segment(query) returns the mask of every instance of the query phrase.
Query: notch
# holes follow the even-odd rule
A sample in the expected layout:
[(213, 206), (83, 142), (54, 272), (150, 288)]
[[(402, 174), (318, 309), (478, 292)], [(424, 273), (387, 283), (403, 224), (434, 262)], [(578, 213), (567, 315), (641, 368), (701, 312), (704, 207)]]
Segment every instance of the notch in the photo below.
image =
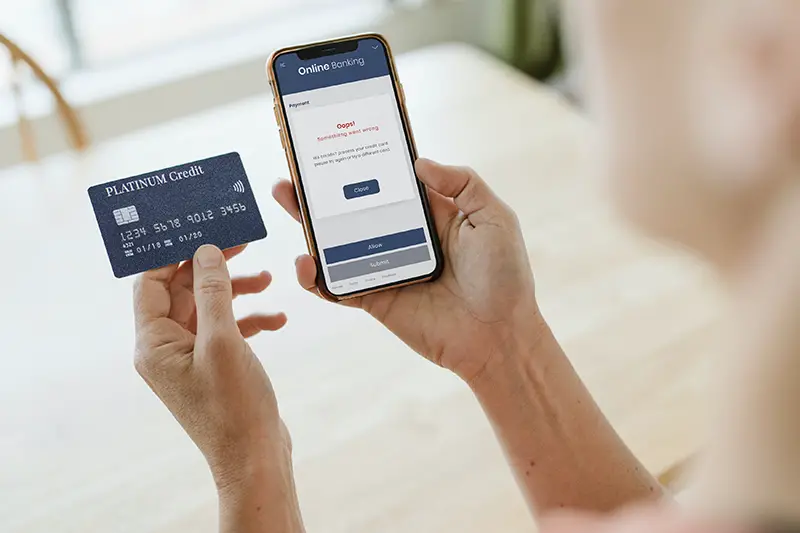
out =
[(355, 40), (350, 40), (333, 43), (325, 43), (321, 45), (296, 51), (298, 58), (305, 61), (315, 59), (322, 57), (340, 54), (350, 52), (357, 50), (359, 42)]

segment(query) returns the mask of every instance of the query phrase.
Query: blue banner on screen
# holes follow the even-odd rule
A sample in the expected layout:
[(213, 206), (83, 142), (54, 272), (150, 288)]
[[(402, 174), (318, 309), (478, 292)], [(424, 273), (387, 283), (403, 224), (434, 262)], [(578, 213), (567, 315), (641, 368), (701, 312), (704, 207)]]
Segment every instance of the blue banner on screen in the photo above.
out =
[(280, 57), (276, 65), (276, 71), (280, 85), (281, 95), (286, 95), (389, 75), (389, 68), (382, 43), (376, 39), (365, 39), (358, 42), (357, 50), (310, 60), (301, 60), (297, 54), (287, 54)]

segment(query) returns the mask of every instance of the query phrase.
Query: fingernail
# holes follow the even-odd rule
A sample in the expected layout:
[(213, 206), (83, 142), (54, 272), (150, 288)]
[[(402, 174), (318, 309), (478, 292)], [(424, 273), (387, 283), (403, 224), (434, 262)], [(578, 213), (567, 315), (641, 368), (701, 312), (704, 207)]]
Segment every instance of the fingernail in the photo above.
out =
[(212, 245), (203, 245), (196, 252), (195, 257), (198, 264), (201, 268), (213, 268), (217, 267), (222, 263), (223, 255), (219, 249)]
[(304, 255), (300, 255), (296, 257), (294, 261), (295, 265), (297, 265), (303, 256)]

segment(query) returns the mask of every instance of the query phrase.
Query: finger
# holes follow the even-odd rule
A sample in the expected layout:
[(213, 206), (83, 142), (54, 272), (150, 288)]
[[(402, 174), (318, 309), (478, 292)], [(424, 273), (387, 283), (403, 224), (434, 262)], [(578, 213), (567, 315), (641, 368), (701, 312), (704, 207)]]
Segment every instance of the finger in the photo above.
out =
[(466, 215), (473, 224), (483, 222), (490, 217), (484, 217), (485, 213), (500, 205), (498, 199), (487, 185), (471, 168), (463, 167), (445, 166), (427, 159), (419, 159), (416, 163), (416, 170), (420, 180), (435, 191), (448, 198), (452, 198), (458, 209)]
[(280, 180), (273, 186), (272, 193), (274, 198), (292, 218), (293, 218), (300, 223), (300, 210), (295, 189), (292, 183), (287, 180)]
[[(193, 261), (187, 261), (179, 266), (170, 284), (170, 293), (172, 300), (172, 307), (170, 311), (169, 317), (184, 327), (187, 327), (191, 317), (194, 313), (195, 306), (193, 290)], [(226, 260), (230, 260), (240, 254), (246, 249), (247, 245), (245, 244), (224, 250), (223, 254)]]
[(262, 292), (268, 288), (272, 281), (271, 273), (263, 271), (255, 276), (246, 276), (234, 278), (232, 281), (232, 287), (233, 299), (240, 295), (251, 294), (257, 294)]
[(245, 244), (240, 245), (225, 249), (223, 252), (226, 262), (233, 258), (239, 255), (245, 251), (248, 245)]
[(236, 325), (232, 307), (232, 285), (224, 255), (219, 249), (212, 245), (203, 245), (195, 253), (193, 266), (194, 280), (193, 284), (197, 317), (197, 328), (198, 336), (207, 336), (233, 331)]
[(137, 280), (134, 289), (134, 309), (135, 321), (137, 329), (149, 322), (169, 315), (171, 307), (171, 299), (169, 289), (170, 283), (177, 269), (177, 265), (171, 265), (143, 273)]
[[(231, 283), (232, 289), (232, 298), (235, 299), (240, 295), (249, 294), (255, 294), (263, 292), (272, 283), (272, 275), (265, 271), (257, 275), (234, 278)], [(191, 333), (196, 334), (197, 329), (197, 315), (194, 306), (194, 294), (189, 294), (192, 298), (191, 308), (180, 324)]]
[(276, 331), (282, 328), (287, 322), (287, 316), (283, 313), (275, 314), (261, 314), (251, 315), (237, 321), (237, 325), (241, 334), (245, 339), (251, 337), (263, 331)]
[(315, 260), (310, 256), (305, 254), (298, 257), (295, 261), (296, 273), (299, 284), (305, 289), (312, 292), (317, 292), (317, 272)]
[(458, 214), (459, 210), (452, 199), (445, 197), (436, 191), (429, 188), (428, 195), (430, 206), (435, 226), (441, 238), (444, 239), (444, 232), (450, 223)]
[[(179, 268), (172, 281), (172, 285), (178, 288), (185, 288), (191, 290), (193, 281), (193, 261), (185, 261)], [(242, 253), (246, 248), (248, 244), (245, 244), (234, 247), (222, 251), (226, 261), (231, 259)]]

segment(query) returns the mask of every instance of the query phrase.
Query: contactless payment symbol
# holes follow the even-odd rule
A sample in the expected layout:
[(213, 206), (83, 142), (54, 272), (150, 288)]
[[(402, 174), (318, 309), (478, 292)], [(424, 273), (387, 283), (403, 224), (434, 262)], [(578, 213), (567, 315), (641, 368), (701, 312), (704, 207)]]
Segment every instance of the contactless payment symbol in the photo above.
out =
[(242, 181), (240, 180), (233, 184), (233, 190), (238, 193), (244, 193), (245, 191), (245, 187)]
[(139, 221), (139, 216), (137, 210), (135, 206), (129, 206), (119, 209), (113, 210), (113, 215), (115, 219), (118, 226), (124, 225)]

